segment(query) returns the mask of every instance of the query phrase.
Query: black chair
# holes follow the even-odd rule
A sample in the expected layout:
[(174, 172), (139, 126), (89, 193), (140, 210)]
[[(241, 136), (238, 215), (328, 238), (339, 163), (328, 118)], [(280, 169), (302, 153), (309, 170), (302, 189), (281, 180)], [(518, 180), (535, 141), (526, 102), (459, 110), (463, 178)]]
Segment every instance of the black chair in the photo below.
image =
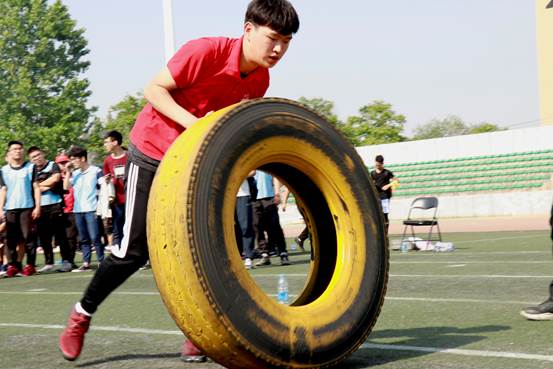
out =
[[(422, 241), (442, 241), (441, 233), (436, 215), (438, 207), (438, 199), (435, 197), (418, 197), (411, 204), (407, 219), (403, 221), (404, 227), (403, 236), (402, 234), (401, 242), (405, 241), (405, 237), (408, 227), (411, 227), (411, 232), (413, 240), (416, 238), (414, 228), (415, 227), (423, 226), (430, 227), (427, 237)], [(438, 239), (432, 239), (432, 235), (434, 227), (437, 227)], [(431, 214), (431, 217), (427, 216)]]

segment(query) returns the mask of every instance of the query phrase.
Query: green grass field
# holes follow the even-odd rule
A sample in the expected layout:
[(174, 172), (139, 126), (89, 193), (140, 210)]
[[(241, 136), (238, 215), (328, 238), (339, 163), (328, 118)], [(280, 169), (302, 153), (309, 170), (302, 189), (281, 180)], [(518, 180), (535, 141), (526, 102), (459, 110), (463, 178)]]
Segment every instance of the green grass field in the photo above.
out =
[[(539, 303), (547, 297), (549, 283), (553, 277), (553, 263), (548, 232), (467, 233), (444, 235), (444, 240), (454, 242), (457, 250), (452, 253), (391, 252), (390, 279), (386, 301), (376, 327), (366, 343), (339, 367), (344, 368), (518, 368), (553, 368), (553, 348), (551, 341), (553, 322), (528, 322), (519, 315), (520, 309), (528, 304)], [(58, 336), (72, 305), (77, 302), (92, 273), (55, 273), (38, 276), (0, 280), (0, 367), (32, 369), (53, 368), (218, 368), (217, 364), (184, 364), (179, 359), (179, 351), (183, 338), (163, 306), (150, 271), (139, 271), (104, 303), (94, 317), (91, 331), (87, 335), (85, 348), (79, 360), (73, 363), (64, 361), (57, 349)], [(303, 285), (308, 266), (308, 254), (291, 254), (292, 266), (282, 267), (275, 260), (275, 265), (253, 270), (251, 275), (268, 294), (276, 294), (278, 274), (286, 273), (292, 294), (296, 294)]]

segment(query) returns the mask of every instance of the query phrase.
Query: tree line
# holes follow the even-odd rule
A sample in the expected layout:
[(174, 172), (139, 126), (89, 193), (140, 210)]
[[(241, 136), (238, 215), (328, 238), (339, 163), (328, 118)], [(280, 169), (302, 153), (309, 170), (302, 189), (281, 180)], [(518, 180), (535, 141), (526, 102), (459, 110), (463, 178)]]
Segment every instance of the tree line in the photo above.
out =
[[(50, 3), (46, 0), (0, 0), (0, 121), (0, 143), (15, 139), (40, 147), (51, 156), (73, 145), (83, 145), (93, 153), (102, 155), (103, 132), (115, 129), (127, 137), (138, 113), (146, 102), (140, 93), (125, 97), (110, 108), (106, 118), (96, 117), (97, 108), (88, 105), (88, 99), (91, 95), (90, 82), (83, 76), (91, 64), (85, 59), (89, 52), (83, 28), (79, 28), (60, 0)], [(320, 97), (311, 98), (301, 97), (299, 102), (314, 110), (331, 122), (355, 146), (379, 144), (496, 131), (501, 129), (496, 125), (486, 122), (471, 125), (454, 115), (428, 122), (417, 127), (411, 138), (404, 135), (406, 116), (395, 112), (391, 103), (379, 100), (367, 103), (358, 109), (358, 113), (342, 120), (334, 113), (334, 102)]]

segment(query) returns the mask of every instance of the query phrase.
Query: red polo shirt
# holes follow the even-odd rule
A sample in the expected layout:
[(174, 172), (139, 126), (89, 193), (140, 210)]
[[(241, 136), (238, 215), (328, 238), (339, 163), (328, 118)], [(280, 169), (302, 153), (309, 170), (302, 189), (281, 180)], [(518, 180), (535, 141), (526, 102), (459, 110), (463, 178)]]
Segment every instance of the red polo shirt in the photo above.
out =
[[(269, 85), (269, 74), (268, 69), (259, 67), (242, 79), (240, 72), (240, 63), (242, 44), (242, 39), (232, 39), (220, 37), (193, 40), (182, 46), (169, 62), (167, 66), (177, 86), (170, 94), (179, 105), (198, 118), (202, 117), (209, 112), (218, 110), (243, 100), (263, 97)], [(186, 129), (159, 112), (149, 102), (138, 116), (130, 135), (130, 140), (143, 154), (160, 161), (172, 142)]]

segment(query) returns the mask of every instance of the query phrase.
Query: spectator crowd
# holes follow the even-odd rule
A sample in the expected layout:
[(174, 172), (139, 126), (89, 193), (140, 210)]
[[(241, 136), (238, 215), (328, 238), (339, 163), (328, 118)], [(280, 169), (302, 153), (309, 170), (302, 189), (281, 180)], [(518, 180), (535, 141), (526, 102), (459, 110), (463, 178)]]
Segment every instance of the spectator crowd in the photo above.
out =
[[(23, 142), (13, 140), (8, 143), (5, 158), (6, 163), (0, 170), (0, 277), (30, 276), (37, 273), (56, 272), (85, 272), (92, 269), (92, 256), (94, 252), (98, 263), (102, 262), (105, 252), (121, 244), (125, 220), (125, 176), (127, 157), (122, 135), (116, 131), (111, 131), (104, 136), (104, 147), (107, 153), (102, 168), (89, 163), (87, 149), (75, 146), (53, 158), (47, 158), (44, 151), (35, 145), (25, 149)], [(242, 184), (237, 194), (235, 217), (235, 231), (237, 244), (247, 269), (271, 264), (271, 256), (278, 256), (281, 266), (290, 264), (283, 230), (280, 224), (278, 210), (280, 203), (281, 185), (278, 179), (265, 172), (258, 170), (252, 172)], [(37, 270), (37, 254), (41, 250), (44, 256), (44, 264)], [(77, 266), (76, 253), (82, 252), (82, 262)], [(60, 257), (56, 264), (54, 251), (59, 250)], [(297, 241), (303, 249), (303, 241)], [(254, 264), (254, 258), (260, 259)]]
[[(75, 146), (51, 159), (47, 158), (43, 150), (35, 145), (25, 149), (23, 142), (9, 141), (4, 164), (0, 171), (0, 275), (5, 277), (24, 276), (54, 271), (63, 272), (82, 272), (90, 270), (93, 248), (98, 262), (103, 260), (105, 249), (120, 244), (123, 230), (125, 199), (124, 179), (127, 153), (122, 144), (122, 135), (116, 131), (111, 131), (104, 136), (104, 147), (108, 153), (102, 168), (89, 164), (87, 149)], [(43, 251), (45, 265), (36, 270), (38, 249)], [(75, 258), (77, 251), (82, 251), (82, 264), (78, 266)], [(60, 259), (56, 264), (54, 251), (59, 247)]]

